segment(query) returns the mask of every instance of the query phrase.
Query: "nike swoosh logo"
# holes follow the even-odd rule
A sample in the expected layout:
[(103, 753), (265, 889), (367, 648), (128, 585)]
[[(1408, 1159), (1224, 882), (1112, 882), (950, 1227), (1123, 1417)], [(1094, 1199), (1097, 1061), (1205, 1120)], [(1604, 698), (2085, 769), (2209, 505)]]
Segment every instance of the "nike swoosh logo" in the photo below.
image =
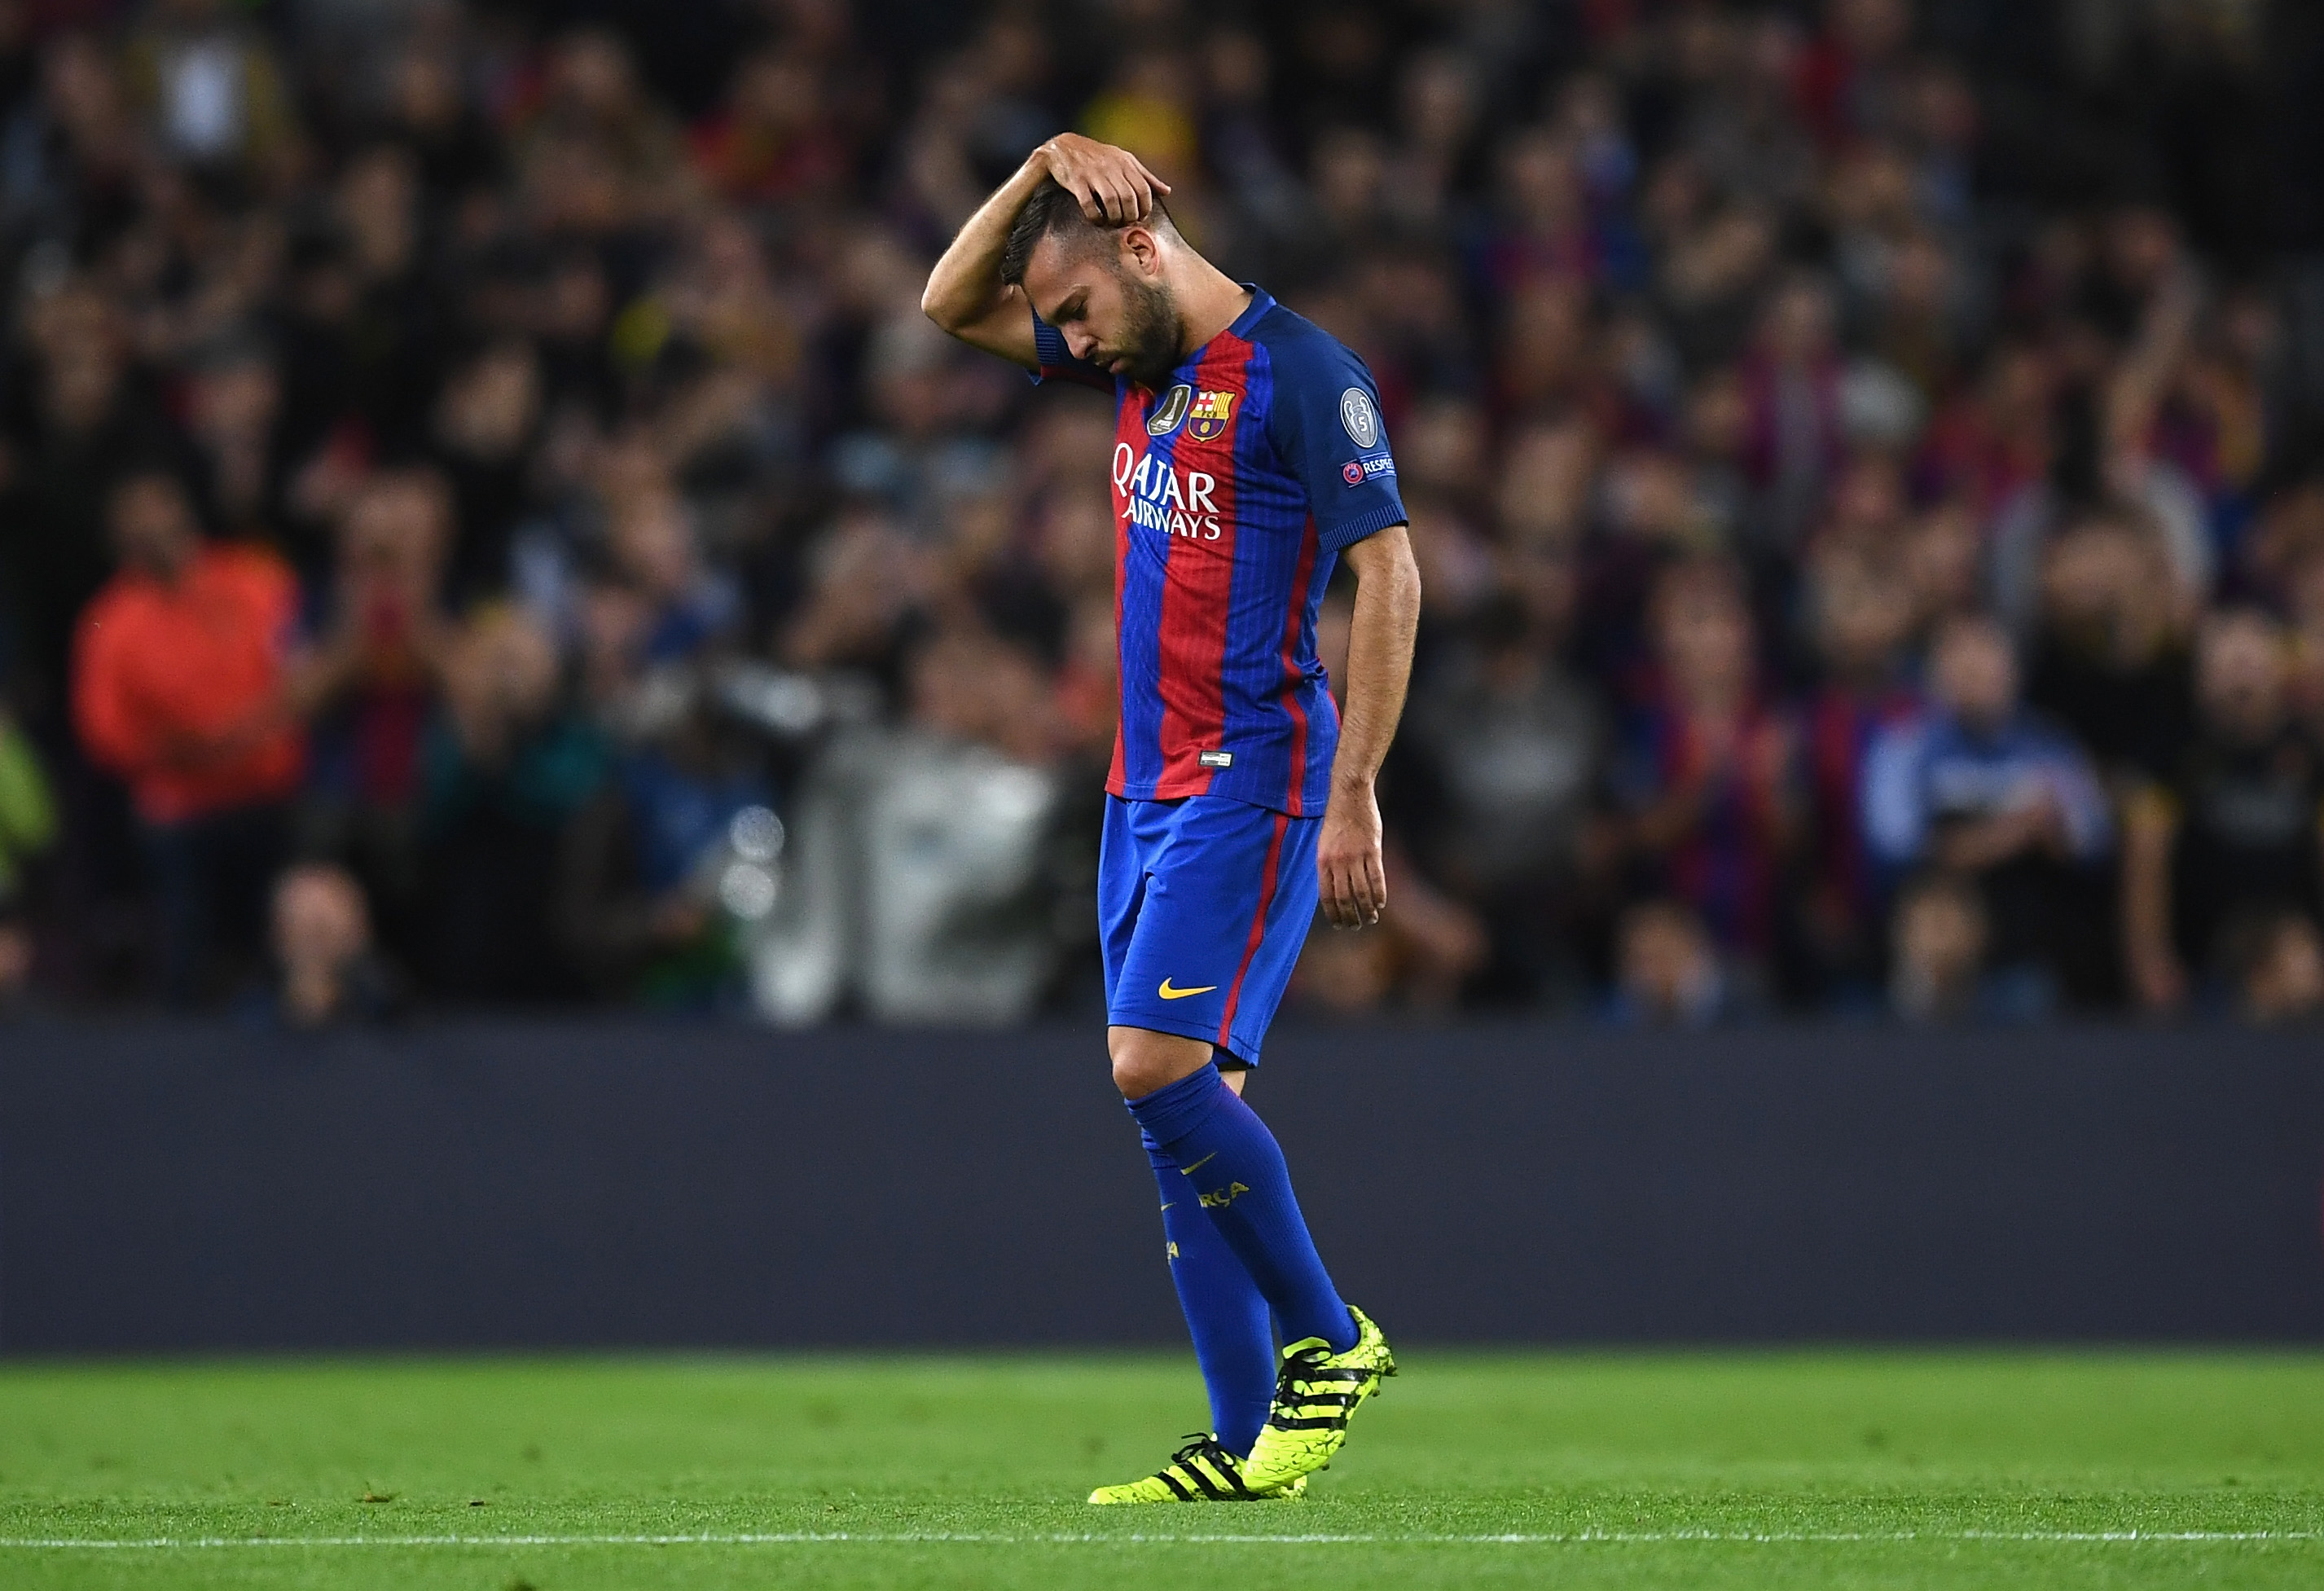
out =
[(1166, 977), (1159, 985), (1158, 994), (1163, 1000), (1176, 1000), (1216, 991), (1217, 985), (1206, 985), (1185, 988), (1174, 987), (1169, 978)]
[(1191, 1176), (1204, 1165), (1207, 1164), (1210, 1161), (1216, 1158), (1218, 1152), (1213, 1152), (1196, 1162), (1192, 1166), (1181, 1168), (1183, 1175)]

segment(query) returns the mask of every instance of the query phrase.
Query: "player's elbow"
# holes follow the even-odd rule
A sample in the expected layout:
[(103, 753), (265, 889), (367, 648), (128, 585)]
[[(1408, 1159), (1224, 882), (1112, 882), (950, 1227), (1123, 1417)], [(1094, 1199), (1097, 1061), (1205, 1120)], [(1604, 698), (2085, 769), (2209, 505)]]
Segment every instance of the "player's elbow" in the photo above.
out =
[(919, 305), (925, 316), (947, 334), (957, 336), (974, 317), (962, 302), (962, 296), (956, 287), (945, 282), (940, 269), (932, 274), (923, 291)]
[(1407, 539), (1400, 538), (1393, 554), (1392, 564), (1396, 586), (1400, 595), (1416, 606), (1422, 597), (1423, 578), (1416, 555)]

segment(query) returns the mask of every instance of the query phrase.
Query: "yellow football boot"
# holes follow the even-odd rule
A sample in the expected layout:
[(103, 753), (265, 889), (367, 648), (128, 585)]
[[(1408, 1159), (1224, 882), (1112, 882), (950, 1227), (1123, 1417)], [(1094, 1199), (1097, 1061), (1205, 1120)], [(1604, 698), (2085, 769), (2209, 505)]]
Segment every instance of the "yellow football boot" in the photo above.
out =
[(1379, 1327), (1352, 1305), (1349, 1312), (1359, 1331), (1359, 1339), (1346, 1353), (1333, 1354), (1323, 1338), (1305, 1338), (1282, 1348), (1278, 1381), (1271, 1412), (1241, 1470), (1242, 1484), (1255, 1491), (1284, 1487), (1326, 1466), (1345, 1441), (1352, 1414), (1397, 1371), (1393, 1355)]
[(1141, 1480), (1095, 1489), (1087, 1499), (1090, 1504), (1270, 1502), (1296, 1500), (1306, 1487), (1305, 1475), (1284, 1485), (1258, 1491), (1246, 1485), (1243, 1461), (1220, 1445), (1213, 1434), (1193, 1435), (1160, 1472)]

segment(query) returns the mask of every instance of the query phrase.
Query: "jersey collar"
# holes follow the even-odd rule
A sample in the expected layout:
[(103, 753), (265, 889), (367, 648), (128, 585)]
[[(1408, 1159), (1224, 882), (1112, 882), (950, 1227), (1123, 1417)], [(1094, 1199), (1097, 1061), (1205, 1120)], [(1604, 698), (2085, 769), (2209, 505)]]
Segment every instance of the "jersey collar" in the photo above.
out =
[(1245, 341), (1260, 318), (1275, 306), (1275, 301), (1269, 294), (1252, 282), (1239, 282), (1239, 286), (1252, 294), (1251, 302), (1226, 328), (1185, 356), (1173, 372), (1172, 380), (1157, 391), (1167, 391), (1169, 385), (1191, 379), (1191, 373), (1201, 365), (1221, 337), (1231, 336)]
[(1252, 282), (1241, 282), (1238, 284), (1252, 294), (1252, 301), (1227, 329), (1230, 334), (1247, 340), (1250, 330), (1268, 310), (1274, 307), (1275, 301), (1270, 295)]

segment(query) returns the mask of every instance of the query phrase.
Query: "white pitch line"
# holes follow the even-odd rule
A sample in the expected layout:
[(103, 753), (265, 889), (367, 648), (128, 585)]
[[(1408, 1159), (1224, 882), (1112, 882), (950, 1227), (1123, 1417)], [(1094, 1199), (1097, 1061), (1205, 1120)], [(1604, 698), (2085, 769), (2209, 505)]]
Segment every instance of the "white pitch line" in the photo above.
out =
[(363, 1549), (756, 1546), (846, 1544), (980, 1544), (1006, 1546), (1148, 1544), (1332, 1545), (1399, 1546), (1454, 1545), (1572, 1546), (1599, 1544), (1723, 1544), (1774, 1545), (1960, 1543), (2037, 1544), (2195, 1544), (2304, 1543), (2324, 1540), (2324, 1531), (1586, 1531), (1542, 1533), (1419, 1534), (1332, 1533), (1241, 1534), (907, 1532), (805, 1532), (641, 1534), (429, 1535), (318, 1537), (208, 1537), (135, 1539), (0, 1538), (0, 1550), (71, 1551), (159, 1551), (262, 1548)]

